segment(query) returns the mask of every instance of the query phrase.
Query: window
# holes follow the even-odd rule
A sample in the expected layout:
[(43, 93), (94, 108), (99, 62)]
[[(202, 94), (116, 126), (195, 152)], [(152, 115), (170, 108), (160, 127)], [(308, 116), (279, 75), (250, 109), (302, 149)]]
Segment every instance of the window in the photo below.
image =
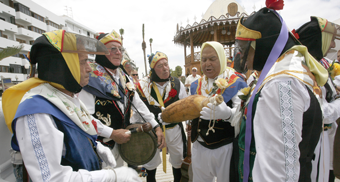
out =
[(19, 24), (16, 24), (18, 28), (24, 28), (24, 26)]
[[(2, 34), (3, 36), (1, 29), (0, 31), (0, 37), (2, 37)], [(1, 50), (2, 50), (2, 49), (1, 48)]]
[(8, 39), (8, 36), (4, 34), (2, 34), (2, 37)]
[(21, 65), (11, 64), (9, 66), (9, 71), (12, 73), (22, 73)]
[(13, 15), (11, 18), (10, 16), (10, 21), (12, 24), (16, 24), (15, 19), (15, 17)]
[(91, 37), (90, 36), (90, 32), (87, 31), (87, 36)]
[(43, 22), (44, 22), (44, 18), (41, 16), (33, 12), (31, 12), (31, 16)]
[(21, 39), (16, 38), (18, 39), (15, 40), (20, 43), (26, 43), (26, 41)]
[(8, 72), (9, 68), (8, 66), (0, 66), (0, 72)]
[(29, 44), (32, 45), (33, 45), (34, 41), (35, 40), (31, 40), (30, 42), (29, 40)]
[(41, 34), (45, 33), (45, 31), (35, 27), (31, 26), (29, 26), (28, 29), (34, 32), (38, 32), (37, 33)]
[(30, 16), (31, 14), (30, 9), (27, 7), (19, 3), (14, 3), (14, 7), (16, 11), (19, 11)]
[(6, 21), (4, 18), (0, 17), (0, 20)]
[(46, 24), (54, 27), (58, 29), (59, 29), (59, 25), (51, 21), (47, 20), (46, 23)]

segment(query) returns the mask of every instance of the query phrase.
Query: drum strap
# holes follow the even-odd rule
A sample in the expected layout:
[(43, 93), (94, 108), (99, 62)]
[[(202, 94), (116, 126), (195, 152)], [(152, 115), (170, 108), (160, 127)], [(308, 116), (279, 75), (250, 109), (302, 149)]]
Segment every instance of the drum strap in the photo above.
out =
[[(162, 98), (158, 89), (158, 88), (154, 82), (153, 84), (153, 88), (157, 96), (158, 103), (163, 107), (164, 107), (163, 99)], [(163, 170), (166, 174), (166, 148), (163, 148), (162, 151), (163, 168)], [(163, 125), (163, 133), (165, 139), (165, 125)]]

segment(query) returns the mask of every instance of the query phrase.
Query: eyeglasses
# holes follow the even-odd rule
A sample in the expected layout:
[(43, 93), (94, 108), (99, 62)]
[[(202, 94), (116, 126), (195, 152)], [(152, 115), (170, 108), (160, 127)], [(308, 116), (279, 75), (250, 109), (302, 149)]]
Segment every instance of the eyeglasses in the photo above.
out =
[(132, 74), (132, 76), (138, 76), (138, 74)]
[(194, 72), (196, 72), (196, 70), (191, 70)]
[(111, 47), (110, 50), (111, 52), (116, 53), (117, 53), (119, 49), (119, 53), (120, 52), (123, 54), (125, 50), (125, 49), (121, 47), (117, 48), (119, 47)]

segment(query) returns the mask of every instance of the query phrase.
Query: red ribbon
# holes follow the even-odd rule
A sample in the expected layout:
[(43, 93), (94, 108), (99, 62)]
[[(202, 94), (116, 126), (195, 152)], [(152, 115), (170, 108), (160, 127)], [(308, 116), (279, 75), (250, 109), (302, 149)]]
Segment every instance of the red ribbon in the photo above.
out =
[(270, 9), (278, 10), (282, 10), (284, 5), (284, 1), (282, 0), (266, 0), (266, 7)]
[(295, 39), (299, 39), (300, 38), (298, 34), (298, 32), (297, 34), (294, 28), (291, 32), (292, 32), (292, 34), (297, 38)]

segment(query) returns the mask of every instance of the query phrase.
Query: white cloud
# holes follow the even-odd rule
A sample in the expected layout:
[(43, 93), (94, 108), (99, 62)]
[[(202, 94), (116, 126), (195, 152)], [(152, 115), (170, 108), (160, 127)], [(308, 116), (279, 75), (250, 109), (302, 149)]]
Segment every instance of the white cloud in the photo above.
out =
[[(38, 0), (32, 0), (47, 9), (58, 15), (66, 14), (65, 6), (72, 7), (73, 19), (98, 32), (110, 32), (113, 28), (118, 32), (120, 28), (124, 28), (124, 44), (130, 56), (135, 62), (139, 68), (140, 76), (144, 70), (144, 63), (143, 52), (141, 47), (142, 39), (142, 24), (145, 23), (145, 41), (147, 44), (146, 54), (150, 54), (150, 48), (149, 39), (153, 38), (152, 51), (161, 51), (167, 54), (169, 58), (169, 64), (172, 69), (179, 65), (184, 68), (184, 47), (173, 44), (173, 39), (176, 32), (177, 24), (184, 27), (188, 24), (193, 25), (195, 16), (198, 23), (202, 18), (202, 16), (214, 0), (174, 0), (170, 1), (160, 0), (128, 0), (124, 1), (108, 0), (58, 0), (58, 4), (54, 1)], [(285, 4), (284, 8), (280, 13), (290, 29), (296, 29), (304, 23), (308, 21), (310, 16), (319, 16), (333, 21), (340, 18), (339, 14), (340, 10), (340, 0), (285, 0)], [(252, 11), (255, 4), (256, 10), (265, 6), (265, 0), (237, 0), (240, 4), (244, 6), (249, 15)], [(187, 47), (187, 54), (191, 51)]]

